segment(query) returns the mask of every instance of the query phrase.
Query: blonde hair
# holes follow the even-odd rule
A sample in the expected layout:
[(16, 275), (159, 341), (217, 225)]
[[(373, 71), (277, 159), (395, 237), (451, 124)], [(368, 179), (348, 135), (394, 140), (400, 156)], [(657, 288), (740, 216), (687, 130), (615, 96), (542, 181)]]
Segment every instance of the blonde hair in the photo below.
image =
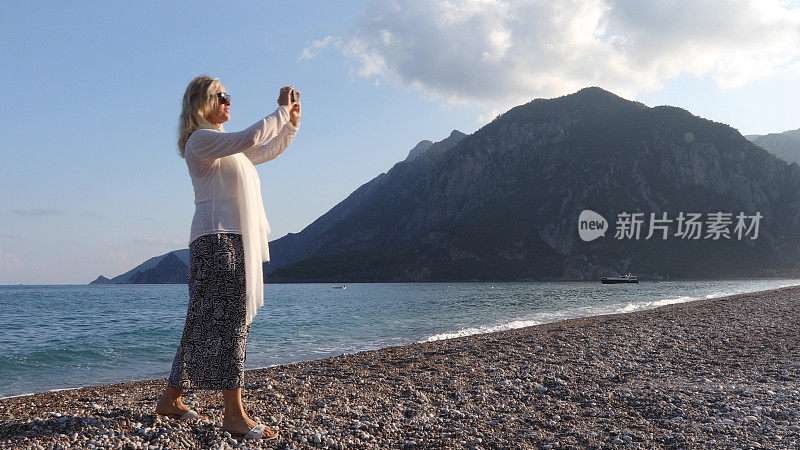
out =
[(220, 83), (218, 78), (212, 78), (204, 75), (200, 75), (192, 79), (186, 89), (182, 102), (182, 109), (179, 120), (178, 137), (178, 145), (180, 156), (184, 158), (185, 152), (185, 146), (191, 134), (198, 129), (215, 129), (219, 127), (207, 121), (206, 116), (210, 111), (219, 106), (219, 99), (215, 94), (220, 90)]

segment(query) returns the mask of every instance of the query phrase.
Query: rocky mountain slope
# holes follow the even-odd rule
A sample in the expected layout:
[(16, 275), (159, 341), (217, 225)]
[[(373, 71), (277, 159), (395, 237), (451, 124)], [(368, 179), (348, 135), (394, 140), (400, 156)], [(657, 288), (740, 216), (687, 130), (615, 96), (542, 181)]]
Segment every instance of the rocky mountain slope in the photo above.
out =
[(754, 143), (784, 160), (790, 163), (800, 163), (800, 129), (764, 135), (749, 135), (745, 137)]
[(186, 283), (188, 279), (189, 255), (189, 249), (181, 249), (151, 258), (127, 272), (110, 279), (102, 275), (88, 284), (177, 284)]
[[(687, 111), (669, 106), (650, 107), (623, 99), (599, 88), (589, 88), (557, 99), (538, 99), (509, 111), (470, 136), (455, 134), (416, 157), (402, 162), (365, 185), (302, 232), (273, 242), (275, 253), (288, 258), (268, 277), (274, 281), (382, 281), (562, 279), (592, 279), (630, 270), (651, 278), (688, 278), (766, 276), (794, 272), (798, 262), (798, 217), (800, 213), (800, 167), (783, 161), (748, 141), (731, 127), (692, 115)], [(678, 238), (677, 219), (680, 213), (699, 213), (702, 221), (711, 222), (714, 213), (729, 214), (728, 236), (706, 237), (709, 224), (704, 222), (700, 239)], [(578, 237), (578, 215), (586, 208), (597, 212), (608, 220), (610, 230), (605, 237), (586, 243)], [(641, 213), (645, 220), (639, 238), (614, 239), (617, 218), (626, 213)], [(758, 238), (737, 239), (734, 234), (737, 214), (761, 215)], [(650, 213), (669, 218), (668, 239), (647, 238)]]

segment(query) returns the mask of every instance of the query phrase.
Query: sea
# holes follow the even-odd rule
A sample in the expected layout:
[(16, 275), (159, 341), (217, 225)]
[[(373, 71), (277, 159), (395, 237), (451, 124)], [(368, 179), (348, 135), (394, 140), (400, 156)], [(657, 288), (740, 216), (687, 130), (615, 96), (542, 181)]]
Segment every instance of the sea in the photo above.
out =
[[(507, 330), (579, 317), (639, 311), (664, 305), (797, 285), (800, 279), (752, 279), (716, 281), (671, 281), (608, 285), (597, 282), (445, 283), (347, 284), (345, 289), (334, 289), (332, 284), (266, 284), (264, 304), (253, 321), (247, 351), (246, 368), (260, 368), (394, 346)], [(187, 285), (21, 285), (0, 287), (0, 398), (78, 387), (167, 377), (182, 333), (188, 302)]]

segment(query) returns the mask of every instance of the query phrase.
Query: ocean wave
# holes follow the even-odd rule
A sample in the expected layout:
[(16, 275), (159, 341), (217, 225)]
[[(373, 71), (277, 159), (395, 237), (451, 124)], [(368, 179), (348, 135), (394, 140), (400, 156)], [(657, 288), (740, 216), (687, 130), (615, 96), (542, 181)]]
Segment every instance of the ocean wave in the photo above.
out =
[(0, 400), (5, 399), (13, 398), (22, 397), (28, 396), (35, 395), (35, 393), (22, 393), (24, 394), (20, 394), (5, 396), (0, 396)]
[[(684, 303), (690, 301), (699, 300), (702, 298), (690, 296), (680, 296), (678, 297), (661, 299), (650, 302), (642, 302), (644, 308), (664, 306), (672, 304)], [(711, 298), (710, 296), (705, 298)]]
[(429, 342), (454, 338), (495, 332), (521, 328), (542, 324), (544, 322), (537, 320), (516, 320), (514, 321), (498, 325), (471, 327), (469, 328), (463, 328), (458, 331), (436, 334), (428, 337), (420, 342)]
[(518, 319), (505, 323), (462, 328), (456, 331), (439, 333), (427, 337), (418, 342), (428, 342), (516, 329), (564, 320), (585, 317), (590, 317), (609, 314), (627, 313), (651, 309), (663, 306), (705, 299), (722, 297), (736, 294), (736, 292), (727, 293), (721, 292), (715, 292), (704, 296), (681, 296), (647, 301), (619, 303), (594, 306), (588, 305), (564, 310), (541, 312), (527, 319)]

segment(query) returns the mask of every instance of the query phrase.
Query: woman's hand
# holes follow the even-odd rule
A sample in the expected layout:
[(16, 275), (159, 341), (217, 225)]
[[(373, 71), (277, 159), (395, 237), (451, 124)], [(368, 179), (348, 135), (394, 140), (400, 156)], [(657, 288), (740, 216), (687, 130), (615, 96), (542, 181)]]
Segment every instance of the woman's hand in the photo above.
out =
[[(283, 86), (279, 92), (278, 103), (281, 106), (287, 106), (290, 113), (290, 121), (295, 127), (299, 125), (299, 121), (301, 114), (301, 108), (299, 100), (300, 96), (300, 92), (295, 90), (293, 86)], [(292, 101), (292, 97), (296, 98), (297, 102)]]
[(278, 102), (279, 106), (287, 106), (290, 111), (293, 106), (292, 95), (291, 95), (294, 90), (293, 86), (283, 86), (280, 90), (277, 102)]
[(297, 102), (294, 102), (290, 108), (290, 121), (294, 127), (298, 127), (301, 114), (300, 92), (295, 90)]

